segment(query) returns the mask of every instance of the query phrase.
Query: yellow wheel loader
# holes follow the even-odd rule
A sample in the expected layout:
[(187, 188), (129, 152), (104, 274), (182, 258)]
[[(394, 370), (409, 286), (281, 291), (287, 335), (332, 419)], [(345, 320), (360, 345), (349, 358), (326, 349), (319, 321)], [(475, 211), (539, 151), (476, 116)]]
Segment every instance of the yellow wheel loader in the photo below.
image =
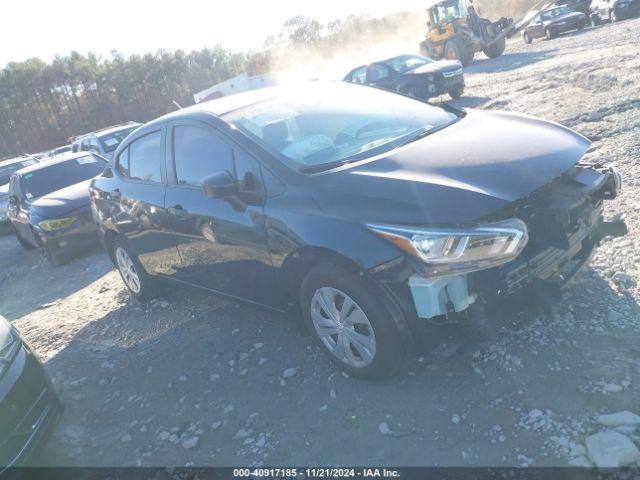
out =
[(482, 51), (490, 58), (502, 55), (506, 46), (506, 38), (515, 28), (513, 19), (504, 17), (495, 22), (479, 16), (471, 0), (429, 0), (427, 10), (428, 18), (427, 22), (428, 32), (426, 38), (420, 45), (421, 53), (435, 60), (445, 59), (458, 60), (465, 66), (469, 65), (477, 52)]

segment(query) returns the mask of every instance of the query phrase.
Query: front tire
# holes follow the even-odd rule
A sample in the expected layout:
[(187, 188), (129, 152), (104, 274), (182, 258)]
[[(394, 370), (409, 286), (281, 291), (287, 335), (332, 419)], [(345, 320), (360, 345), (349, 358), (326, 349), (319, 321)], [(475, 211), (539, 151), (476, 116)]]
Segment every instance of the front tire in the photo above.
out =
[(598, 15), (594, 14), (593, 14), (590, 16), (591, 24), (594, 28), (595, 27), (599, 26), (601, 23), (600, 17)]
[(461, 97), (464, 91), (464, 86), (458, 86), (449, 91), (449, 93), (450, 97), (455, 100)]
[(532, 43), (532, 39), (528, 32), (524, 32), (523, 37), (524, 42), (527, 44), (531, 44)]
[(483, 49), (483, 53), (489, 58), (495, 58), (501, 56), (504, 52), (506, 48), (506, 39), (507, 38), (503, 37)]
[(316, 341), (332, 361), (351, 376), (373, 379), (382, 379), (392, 377), (404, 363), (405, 355), (401, 333), (395, 324), (390, 311), (376, 295), (368, 282), (361, 277), (332, 264), (320, 264), (313, 268), (303, 280), (300, 293), (301, 306), (305, 321)]
[(464, 42), (460, 38), (456, 37), (448, 41), (445, 45), (444, 51), (446, 60), (459, 60), (463, 66), (468, 66), (473, 60), (475, 52)]
[(57, 252), (52, 249), (53, 248), (43, 247), (44, 255), (49, 262), (54, 266), (58, 266), (62, 265), (68, 261), (68, 259), (65, 255), (60, 252)]
[(136, 255), (132, 253), (124, 243), (121, 238), (115, 238), (112, 244), (112, 257), (125, 285), (131, 294), (137, 299), (141, 301), (147, 301), (154, 297), (156, 293), (156, 286), (154, 280), (149, 276), (140, 263)]
[(22, 237), (22, 236), (18, 231), (18, 230), (14, 228), (14, 232), (17, 240), (21, 247), (26, 250), (32, 250), (36, 247), (35, 246)]
[(556, 35), (555, 34), (551, 29), (547, 28), (546, 30), (545, 28), (545, 34), (547, 39), (550, 40), (554, 39)]

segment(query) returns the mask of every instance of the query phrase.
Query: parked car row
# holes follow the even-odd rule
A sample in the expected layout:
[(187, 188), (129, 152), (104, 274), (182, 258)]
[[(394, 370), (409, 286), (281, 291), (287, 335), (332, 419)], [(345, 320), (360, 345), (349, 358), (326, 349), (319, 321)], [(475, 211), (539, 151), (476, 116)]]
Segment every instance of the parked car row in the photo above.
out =
[(531, 22), (523, 29), (522, 34), (525, 43), (530, 44), (535, 38), (546, 38), (550, 40), (564, 33), (582, 29), (588, 25), (597, 26), (604, 22), (616, 22), (640, 14), (640, 0), (557, 0), (554, 6), (543, 10), (533, 18)]

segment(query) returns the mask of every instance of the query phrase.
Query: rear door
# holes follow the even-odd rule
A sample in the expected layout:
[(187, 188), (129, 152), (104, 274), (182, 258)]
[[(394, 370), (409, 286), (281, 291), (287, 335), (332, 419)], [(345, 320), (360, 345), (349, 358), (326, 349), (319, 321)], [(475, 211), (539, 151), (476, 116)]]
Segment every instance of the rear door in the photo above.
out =
[(166, 186), (165, 151), (165, 128), (163, 126), (143, 132), (129, 143), (119, 154), (115, 164), (116, 170), (113, 174), (117, 179), (111, 191), (106, 192), (112, 206), (111, 217), (117, 230), (125, 237), (128, 244), (138, 257), (143, 266), (149, 273), (169, 275), (173, 274), (172, 267), (176, 262), (177, 252), (167, 228), (168, 217), (164, 205)]
[[(205, 123), (185, 120), (170, 123), (168, 127), (168, 160), (169, 181), (165, 202), (181, 263), (176, 268), (176, 278), (185, 282), (237, 297), (272, 306), (277, 306), (276, 298), (271, 292), (278, 283), (275, 270), (272, 265), (265, 229), (263, 206), (265, 196), (260, 168), (257, 160), (240, 148), (222, 133)], [(240, 185), (240, 193), (228, 199), (208, 198), (200, 184), (202, 179), (212, 174), (227, 170)]]

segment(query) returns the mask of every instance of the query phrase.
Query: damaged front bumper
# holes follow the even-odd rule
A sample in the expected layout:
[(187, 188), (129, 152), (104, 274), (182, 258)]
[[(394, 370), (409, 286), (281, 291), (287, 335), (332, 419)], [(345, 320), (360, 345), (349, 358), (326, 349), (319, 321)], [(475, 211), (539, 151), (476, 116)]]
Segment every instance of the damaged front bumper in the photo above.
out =
[(589, 262), (596, 246), (605, 238), (623, 236), (628, 232), (622, 220), (606, 222), (603, 217), (603, 201), (616, 198), (621, 188), (621, 177), (615, 169), (591, 164), (578, 164), (563, 176), (487, 220), (493, 221), (505, 218), (519, 218), (527, 224), (529, 241), (523, 252), (514, 260), (500, 267), (463, 274), (436, 277), (428, 276), (426, 265), (414, 258), (405, 258), (377, 268), (371, 272), (392, 291), (402, 307), (417, 318), (430, 319), (463, 312), (480, 299), (484, 303), (513, 295), (531, 288), (555, 294), (572, 284)]

